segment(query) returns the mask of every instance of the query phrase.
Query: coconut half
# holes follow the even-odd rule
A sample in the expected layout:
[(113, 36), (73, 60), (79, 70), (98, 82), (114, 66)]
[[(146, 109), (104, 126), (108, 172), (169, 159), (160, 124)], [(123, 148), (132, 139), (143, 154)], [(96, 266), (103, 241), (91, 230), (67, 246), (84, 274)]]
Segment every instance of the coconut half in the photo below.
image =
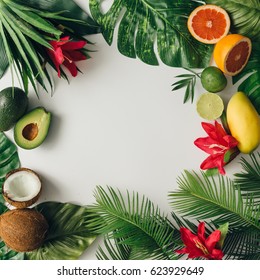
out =
[(7, 174), (5, 181), (2, 188), (3, 196), (8, 203), (17, 208), (25, 208), (30, 206), (35, 203), (38, 199), (42, 188), (41, 181), (37, 173), (30, 169), (26, 168), (20, 168), (14, 170)]

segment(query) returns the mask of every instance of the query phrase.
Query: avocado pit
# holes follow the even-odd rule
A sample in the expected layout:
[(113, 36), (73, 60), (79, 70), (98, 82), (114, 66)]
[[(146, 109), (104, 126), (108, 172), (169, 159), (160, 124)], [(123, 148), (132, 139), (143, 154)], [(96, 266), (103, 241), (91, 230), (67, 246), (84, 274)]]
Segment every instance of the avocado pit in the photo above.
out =
[(29, 123), (31, 124), (26, 125), (22, 131), (22, 133), (23, 137), (29, 141), (31, 141), (35, 139), (37, 137), (39, 129), (38, 128), (37, 124), (33, 123)]

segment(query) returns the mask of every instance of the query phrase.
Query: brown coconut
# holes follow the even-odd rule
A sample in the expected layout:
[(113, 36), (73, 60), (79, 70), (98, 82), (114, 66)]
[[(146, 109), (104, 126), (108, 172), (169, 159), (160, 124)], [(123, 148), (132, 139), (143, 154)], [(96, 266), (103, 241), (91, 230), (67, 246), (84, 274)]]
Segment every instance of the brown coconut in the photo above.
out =
[[(5, 181), (2, 188), (2, 193), (4, 198), (8, 203), (17, 208), (25, 208), (30, 206), (34, 204), (38, 199), (41, 193), (42, 189), (41, 181), (39, 175), (34, 171), (30, 169), (26, 168), (20, 168), (13, 170), (6, 175)], [(19, 183), (21, 184), (16, 183), (12, 188), (12, 192), (8, 185), (7, 189), (7, 185), (9, 182), (13, 177), (18, 175), (19, 174), (25, 174), (22, 176), (29, 176), (35, 179), (29, 189), (25, 189), (25, 188), (24, 184)], [(28, 197), (30, 190), (33, 194), (33, 196), (28, 199)], [(32, 185), (34, 184), (35, 186)], [(17, 198), (18, 195), (18, 200)]]
[(15, 251), (20, 252), (27, 252), (32, 251), (40, 247), (43, 243), (47, 233), (48, 228), (48, 224), (44, 216), (39, 212), (35, 210), (26, 208), (24, 209), (17, 209), (11, 210), (5, 213), (0, 216), (0, 236), (8, 247)]

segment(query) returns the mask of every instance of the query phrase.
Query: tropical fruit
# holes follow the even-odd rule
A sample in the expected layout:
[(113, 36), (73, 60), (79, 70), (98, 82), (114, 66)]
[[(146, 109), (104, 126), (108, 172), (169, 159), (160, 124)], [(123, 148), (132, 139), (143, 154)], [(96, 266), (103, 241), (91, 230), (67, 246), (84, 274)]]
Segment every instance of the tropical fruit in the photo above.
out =
[(227, 84), (227, 80), (225, 76), (222, 71), (218, 68), (214, 66), (209, 66), (204, 69), (201, 74), (201, 81), (203, 88), (210, 92), (214, 93), (217, 92), (221, 91), (225, 88)]
[(208, 44), (214, 44), (218, 42), (222, 38), (228, 34), (230, 27), (230, 20), (229, 16), (226, 11), (222, 8), (218, 6), (214, 5), (203, 5), (196, 8), (190, 15), (188, 19), (187, 25), (190, 32), (193, 37), (199, 41)]
[(6, 212), (0, 216), (0, 235), (3, 240), (8, 247), (15, 251), (20, 252), (28, 252), (36, 249), (40, 247), (43, 243), (47, 233), (48, 229), (48, 225), (47, 221), (43, 215), (35, 210), (27, 208), (22, 209), (17, 209), (11, 210)]
[(216, 44), (213, 52), (213, 56), (217, 66), (226, 74), (231, 76), (235, 76), (237, 74), (242, 71), (242, 70), (246, 65), (250, 56), (252, 47), (251, 40), (243, 35), (237, 34), (229, 34), (223, 38)]
[(197, 102), (197, 111), (199, 115), (203, 118), (207, 120), (214, 120), (218, 118), (222, 115), (224, 108), (223, 100), (222, 100), (220, 96), (214, 93), (205, 93), (201, 95)]
[(22, 89), (15, 87), (10, 87), (3, 89), (0, 93), (0, 131), (6, 131), (12, 128), (18, 120), (19, 119), (24, 115), (27, 109), (28, 103), (28, 98), (26, 94)]
[(250, 101), (246, 95), (242, 92), (236, 92), (231, 98), (228, 104), (227, 109), (227, 121), (230, 131), (232, 135), (238, 142), (238, 147), (241, 152), (246, 154), (250, 153), (256, 149), (260, 143), (260, 119), (258, 114), (255, 108)]
[(46, 111), (43, 107), (39, 107), (34, 109), (22, 117), (16, 124), (14, 128), (14, 138), (17, 145), (25, 149), (32, 149), (37, 147), (42, 144), (46, 137), (48, 133), (51, 120), (51, 113)]

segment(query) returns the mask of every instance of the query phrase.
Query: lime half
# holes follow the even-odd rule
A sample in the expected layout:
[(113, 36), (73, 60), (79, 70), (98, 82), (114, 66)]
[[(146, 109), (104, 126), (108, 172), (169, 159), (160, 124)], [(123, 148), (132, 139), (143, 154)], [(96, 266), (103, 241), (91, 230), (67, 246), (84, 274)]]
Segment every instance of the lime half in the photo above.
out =
[(224, 108), (224, 106), (223, 101), (219, 95), (212, 93), (205, 93), (201, 95), (197, 102), (197, 111), (199, 115), (203, 118), (207, 120), (214, 120), (218, 118), (222, 115)]

